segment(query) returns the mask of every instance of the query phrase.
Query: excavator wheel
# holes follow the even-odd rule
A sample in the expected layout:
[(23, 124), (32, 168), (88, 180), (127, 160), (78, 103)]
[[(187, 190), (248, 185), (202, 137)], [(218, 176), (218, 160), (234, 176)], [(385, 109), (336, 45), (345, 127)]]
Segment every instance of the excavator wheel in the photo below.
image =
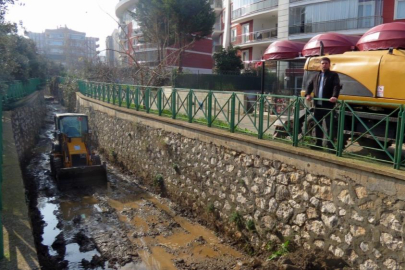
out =
[(62, 159), (59, 157), (51, 157), (51, 165), (52, 175), (56, 178), (58, 178), (58, 174), (60, 170), (62, 167)]
[(92, 161), (93, 165), (101, 165), (101, 160), (100, 156), (96, 155), (95, 154), (92, 158)]

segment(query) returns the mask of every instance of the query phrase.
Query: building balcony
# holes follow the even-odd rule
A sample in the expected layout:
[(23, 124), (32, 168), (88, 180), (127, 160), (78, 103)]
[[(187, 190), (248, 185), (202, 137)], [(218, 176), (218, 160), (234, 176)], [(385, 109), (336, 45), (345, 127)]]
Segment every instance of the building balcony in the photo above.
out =
[(220, 13), (221, 12), (223, 8), (222, 7), (222, 0), (210, 0), (210, 3), (212, 8), (216, 13)]
[(277, 39), (277, 28), (273, 28), (271, 29), (261, 30), (259, 31), (251, 32), (247, 34), (237, 36), (232, 40), (231, 41), (232, 45), (236, 46), (247, 45), (253, 45), (259, 43), (267, 43)]
[(130, 7), (138, 2), (138, 0), (120, 0), (115, 7), (115, 12), (117, 17), (120, 18), (129, 8), (130, 10)]
[(151, 51), (155, 51), (159, 49), (158, 48), (156, 44), (150, 43), (140, 43), (133, 45), (133, 48), (135, 52)]
[(222, 25), (219, 21), (219, 23), (215, 23), (214, 27), (213, 28), (212, 36), (214, 37), (218, 36), (223, 33)]
[(341, 20), (328, 21), (315, 23), (306, 23), (298, 25), (289, 25), (289, 35), (297, 35), (313, 33), (321, 33), (333, 31), (351, 30), (362, 29), (368, 29), (375, 26), (383, 23), (383, 18), (380, 16), (373, 16), (369, 17), (354, 18)]
[(278, 0), (264, 0), (253, 4), (247, 5), (240, 8), (232, 11), (232, 21), (252, 14), (257, 13), (276, 8), (278, 5)]

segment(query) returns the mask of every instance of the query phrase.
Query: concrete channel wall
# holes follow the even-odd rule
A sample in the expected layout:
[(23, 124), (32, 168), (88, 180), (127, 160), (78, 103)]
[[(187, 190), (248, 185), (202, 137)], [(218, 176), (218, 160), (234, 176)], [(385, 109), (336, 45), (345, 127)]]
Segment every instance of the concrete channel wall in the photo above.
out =
[(10, 109), (11, 113), (11, 119), (16, 147), (20, 163), (26, 158), (30, 156), (30, 151), (36, 143), (43, 123), (46, 112), (46, 109), (44, 97), (44, 90), (34, 93), (21, 101), (14, 103)]
[(153, 188), (163, 180), (163, 189), (167, 196), (182, 206), (197, 213), (211, 225), (224, 231), (236, 238), (246, 236), (244, 241), (256, 249), (263, 249), (268, 245), (290, 239), (305, 249), (320, 249), (328, 251), (341, 258), (354, 267), (361, 269), (401, 269), (405, 262), (404, 248), (405, 194), (405, 175), (401, 172), (385, 167), (347, 159), (336, 158), (332, 155), (231, 133), (113, 106), (77, 94), (77, 110), (89, 116), (94, 141), (107, 156), (131, 172), (144, 184)]
[(30, 157), (32, 148), (36, 145), (38, 136), (45, 117), (46, 109), (44, 98), (44, 91), (38, 91), (14, 103), (8, 105), (7, 111), (3, 111), (3, 154), (4, 158), (3, 165), (3, 180), (1, 194), (3, 209), (2, 215), (3, 223), (4, 250), (5, 256), (0, 262), (0, 269), (4, 270), (25, 269), (40, 269), (39, 265), (33, 235), (31, 224), (31, 219), (27, 204), (27, 198), (21, 168), (25, 160)]

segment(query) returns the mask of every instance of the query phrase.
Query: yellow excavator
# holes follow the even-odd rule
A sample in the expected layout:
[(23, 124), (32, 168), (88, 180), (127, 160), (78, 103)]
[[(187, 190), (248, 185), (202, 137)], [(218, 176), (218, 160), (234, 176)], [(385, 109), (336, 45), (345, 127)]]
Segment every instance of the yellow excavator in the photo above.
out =
[(55, 128), (54, 133), (55, 139), (52, 144), (52, 150), (50, 154), (50, 162), (51, 172), (59, 184), (63, 185), (66, 184), (76, 186), (90, 184), (96, 181), (101, 183), (106, 182), (106, 165), (101, 163), (100, 157), (93, 152), (90, 146), (90, 134), (88, 126), (88, 118), (86, 114), (68, 113), (55, 114), (54, 119)]

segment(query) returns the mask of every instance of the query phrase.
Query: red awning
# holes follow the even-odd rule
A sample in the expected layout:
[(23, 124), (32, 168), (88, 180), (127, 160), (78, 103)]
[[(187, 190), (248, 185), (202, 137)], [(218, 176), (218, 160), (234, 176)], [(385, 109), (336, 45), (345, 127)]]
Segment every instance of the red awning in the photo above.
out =
[(363, 51), (372, 50), (387, 49), (391, 47), (396, 49), (400, 48), (405, 49), (405, 22), (393, 22), (379, 25), (372, 28), (363, 35), (357, 43), (358, 49)]
[(304, 47), (305, 43), (297, 42), (287, 40), (283, 40), (281, 41), (277, 41), (269, 45), (264, 54), (263, 57), (264, 60), (291, 59), (294, 58), (301, 56), (301, 52), (303, 47)]
[(324, 45), (324, 54), (326, 55), (337, 54), (341, 54), (345, 52), (354, 50), (356, 48), (355, 46), (360, 37), (354, 36), (349, 36), (341, 34), (335, 33), (326, 33), (324, 34), (320, 34), (315, 36), (308, 41), (305, 45), (302, 51), (303, 56), (316, 56), (320, 55), (320, 41), (322, 41)]

